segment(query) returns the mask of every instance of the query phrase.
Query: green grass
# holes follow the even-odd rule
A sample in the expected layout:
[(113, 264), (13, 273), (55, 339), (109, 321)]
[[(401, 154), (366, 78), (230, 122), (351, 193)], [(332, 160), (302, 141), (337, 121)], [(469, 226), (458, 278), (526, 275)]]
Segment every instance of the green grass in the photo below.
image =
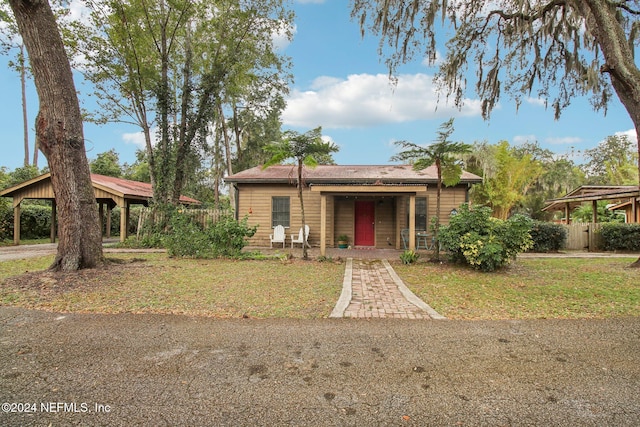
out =
[[(33, 239), (21, 239), (20, 242), (21, 245), (25, 245), (44, 244), (51, 243), (51, 241), (49, 237), (45, 238)], [(2, 240), (0, 238), (0, 246), (13, 246), (14, 244), (12, 239), (8, 239)]]
[[(266, 260), (254, 261), (170, 259), (164, 254), (119, 254), (113, 258), (122, 262), (102, 270), (87, 270), (70, 274), (45, 273), (42, 279), (18, 286), (11, 283), (0, 286), (0, 304), (66, 312), (137, 313), (168, 313), (222, 317), (258, 317), (319, 318), (328, 316), (341, 292), (344, 264), (295, 261)], [(52, 258), (36, 259), (2, 263), (3, 269), (0, 280), (11, 275), (46, 267)]]
[[(131, 254), (106, 254), (118, 262), (105, 269), (85, 270), (77, 273), (59, 274), (17, 275), (46, 269), (54, 258), (50, 256), (0, 263), (0, 304), (55, 311), (107, 313), (170, 313), (229, 318), (247, 316), (257, 318), (320, 318), (328, 316), (340, 295), (344, 268), (342, 263), (293, 260), (200, 260), (168, 258), (165, 253)], [(433, 264), (425, 261), (412, 265), (393, 264), (394, 268), (410, 289), (442, 315), (453, 319), (603, 318), (640, 315), (640, 270), (624, 268), (636, 259), (631, 257), (582, 259), (562, 258), (521, 259), (506, 269), (495, 273), (483, 273), (458, 266)], [(4, 281), (13, 276), (20, 278)]]
[(423, 263), (407, 266), (395, 263), (394, 269), (412, 291), (441, 314), (452, 319), (520, 319), (543, 318), (602, 318), (640, 315), (640, 270), (627, 268), (636, 258), (594, 258), (590, 259), (547, 258), (543, 259), (521, 259), (506, 269), (495, 273), (484, 273), (457, 266)]

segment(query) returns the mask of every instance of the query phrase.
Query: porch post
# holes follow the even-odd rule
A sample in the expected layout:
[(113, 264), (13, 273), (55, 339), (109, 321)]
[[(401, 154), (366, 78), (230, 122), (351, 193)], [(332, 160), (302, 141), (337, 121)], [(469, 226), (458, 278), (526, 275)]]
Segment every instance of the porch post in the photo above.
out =
[(395, 249), (398, 250), (401, 248), (401, 218), (399, 206), (400, 200), (405, 201), (397, 196), (394, 197), (395, 211)]
[[(638, 201), (635, 197), (630, 199), (631, 203), (631, 215), (633, 219), (633, 222), (636, 223), (640, 222), (638, 216), (638, 208), (637, 210), (638, 205)], [(629, 222), (629, 218), (627, 218), (627, 222)]]
[(110, 238), (111, 236), (111, 220), (112, 208), (111, 204), (107, 203), (107, 208), (106, 227), (106, 238)]
[(126, 240), (128, 231), (129, 215), (129, 202), (125, 199), (121, 207), (120, 226), (120, 241), (123, 242)]
[(592, 221), (593, 223), (597, 223), (597, 202), (598, 201), (594, 200), (592, 202)]
[(326, 230), (327, 208), (327, 198), (326, 194), (322, 193), (321, 196), (321, 201), (320, 224), (320, 256), (326, 256)]
[(19, 246), (20, 242), (20, 223), (21, 209), (20, 204), (21, 206), (21, 200), (16, 203), (16, 199), (14, 199), (14, 244)]
[(101, 233), (101, 238), (104, 234), (103, 235), (104, 226), (104, 205), (102, 202), (98, 202), (99, 208), (99, 221)]
[(57, 217), (57, 206), (56, 201), (54, 198), (52, 201), (51, 221), (50, 238), (51, 243), (55, 243), (56, 239)]
[(565, 222), (568, 226), (571, 222), (571, 220), (569, 216), (569, 203), (565, 203), (565, 207), (564, 211), (565, 217)]
[(415, 207), (416, 197), (415, 193), (410, 195), (409, 212), (409, 250), (415, 251), (415, 213), (416, 209)]

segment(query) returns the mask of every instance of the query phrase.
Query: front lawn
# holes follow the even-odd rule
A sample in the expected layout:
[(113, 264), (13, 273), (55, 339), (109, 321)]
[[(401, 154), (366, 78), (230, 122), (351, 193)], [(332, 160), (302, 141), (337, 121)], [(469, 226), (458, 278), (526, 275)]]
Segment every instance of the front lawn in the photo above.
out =
[(393, 265), (394, 269), (412, 291), (441, 314), (451, 319), (520, 319), (543, 318), (601, 318), (640, 315), (640, 269), (625, 268), (637, 258), (540, 258), (536, 259), (521, 259), (504, 270), (492, 273), (484, 273), (459, 266), (433, 264), (427, 262), (406, 266), (399, 263)]
[(218, 317), (299, 318), (320, 318), (329, 316), (341, 292), (344, 263), (267, 260), (252, 261), (172, 259), (165, 254), (108, 254), (113, 263), (105, 269), (85, 270), (75, 273), (42, 273), (21, 275), (5, 281), (7, 277), (45, 268), (52, 262), (53, 256), (1, 263), (0, 282), (0, 304), (63, 312), (136, 313), (170, 313)]
[[(228, 318), (323, 318), (329, 315), (340, 295), (345, 263), (292, 260), (201, 260), (168, 258), (165, 253), (139, 254), (107, 254), (112, 261), (107, 268), (66, 274), (41, 272), (52, 262), (53, 256), (0, 263), (0, 304), (64, 312), (120, 313), (171, 313)], [(601, 318), (640, 315), (640, 270), (624, 268), (636, 258), (542, 258), (538, 259), (521, 259), (504, 270), (492, 273), (482, 273), (463, 267), (445, 264), (437, 265), (427, 262), (410, 265), (393, 262), (394, 269), (412, 291), (441, 314), (451, 319)]]

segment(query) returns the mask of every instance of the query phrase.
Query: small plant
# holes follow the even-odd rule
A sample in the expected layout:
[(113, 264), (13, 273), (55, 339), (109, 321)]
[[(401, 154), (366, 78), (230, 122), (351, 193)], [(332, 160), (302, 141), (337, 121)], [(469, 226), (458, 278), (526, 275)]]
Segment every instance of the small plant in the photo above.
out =
[(349, 243), (349, 238), (347, 235), (343, 234), (338, 236), (338, 247), (344, 249), (348, 247)]
[(420, 256), (421, 255), (412, 250), (405, 250), (400, 256), (400, 258), (403, 264), (407, 265), (412, 264), (416, 262)]

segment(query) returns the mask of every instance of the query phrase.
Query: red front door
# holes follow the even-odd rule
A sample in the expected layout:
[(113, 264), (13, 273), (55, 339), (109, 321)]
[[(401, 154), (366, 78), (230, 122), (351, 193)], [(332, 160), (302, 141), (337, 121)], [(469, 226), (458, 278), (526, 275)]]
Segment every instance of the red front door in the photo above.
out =
[(375, 203), (372, 201), (355, 201), (355, 231), (354, 244), (357, 246), (375, 246)]

